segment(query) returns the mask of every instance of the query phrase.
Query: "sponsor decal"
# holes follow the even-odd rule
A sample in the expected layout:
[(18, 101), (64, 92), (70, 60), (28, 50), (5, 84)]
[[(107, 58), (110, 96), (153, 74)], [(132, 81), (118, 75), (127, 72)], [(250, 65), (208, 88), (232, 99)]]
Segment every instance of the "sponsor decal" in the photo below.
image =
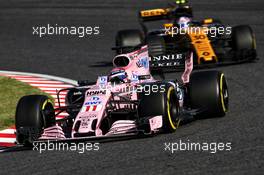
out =
[(107, 83), (107, 81), (108, 77), (106, 76), (100, 76), (99, 78), (98, 76), (99, 82), (99, 84), (102, 85), (106, 85)]
[(90, 122), (89, 118), (88, 120), (82, 120), (81, 125), (82, 128), (88, 128), (88, 126)]
[(106, 94), (106, 90), (90, 90), (92, 91), (88, 91), (87, 94), (88, 96), (99, 95), (105, 95)]
[(132, 71), (131, 80), (133, 82), (135, 82), (139, 80), (137, 73), (137, 72)]
[(103, 105), (99, 104), (101, 105), (93, 105), (83, 106), (81, 112), (91, 112), (100, 111), (102, 109)]
[(166, 9), (154, 9), (150, 10), (145, 10), (140, 12), (140, 13), (142, 17), (146, 17), (157, 16), (166, 15), (167, 13)]
[(103, 103), (102, 102), (99, 97), (95, 96), (93, 96), (89, 99), (91, 100), (85, 103), (86, 106), (91, 105), (95, 105)]
[(89, 101), (85, 102), (84, 106), (82, 108), (81, 112), (86, 112), (99, 111), (101, 110), (103, 105), (102, 104), (102, 100), (101, 102), (100, 97), (96, 96), (92, 96)]
[(89, 101), (85, 102), (84, 106), (82, 108), (81, 112), (86, 112), (90, 111), (88, 112), (95, 111), (100, 111), (102, 108), (103, 107), (102, 102), (100, 99), (100, 97), (96, 96), (92, 96)]
[(78, 91), (79, 92), (74, 92), (73, 95), (82, 95), (82, 92)]
[(78, 118), (83, 119), (89, 119), (90, 120), (92, 118), (96, 118), (98, 116), (95, 114), (90, 114), (87, 116), (81, 116)]
[(146, 58), (143, 58), (139, 59), (137, 63), (136, 64), (139, 68), (144, 67), (145, 68), (149, 68), (149, 62), (148, 58), (144, 57)]
[(169, 62), (165, 63), (158, 63), (154, 64), (156, 63), (151, 64), (152, 67), (169, 67), (180, 66), (181, 64), (181, 62)]
[(140, 80), (144, 80), (149, 79), (152, 77), (149, 75), (142, 75), (138, 76), (139, 81)]
[(165, 55), (150, 57), (151, 62), (152, 61), (167, 61), (176, 60), (180, 60), (184, 58), (183, 54), (174, 54), (170, 55)]

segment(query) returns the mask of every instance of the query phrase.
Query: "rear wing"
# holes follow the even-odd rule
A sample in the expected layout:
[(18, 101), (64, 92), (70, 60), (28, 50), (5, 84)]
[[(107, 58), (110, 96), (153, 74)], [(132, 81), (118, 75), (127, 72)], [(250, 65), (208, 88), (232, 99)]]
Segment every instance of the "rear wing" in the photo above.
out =
[(160, 20), (169, 19), (169, 17), (171, 10), (170, 8), (164, 9), (158, 8), (160, 9), (156, 9), (144, 10), (139, 12), (139, 18), (141, 22), (155, 21)]
[(140, 25), (141, 25), (145, 33), (147, 33), (147, 28), (144, 23), (146, 22), (164, 20), (172, 20), (178, 17), (183, 16), (187, 16), (192, 17), (193, 15), (191, 6), (188, 5), (188, 1), (186, 0), (178, 0), (174, 3), (170, 3), (168, 8), (161, 8), (145, 10), (140, 11), (138, 16)]
[(139, 22), (145, 34), (148, 32), (148, 29), (146, 25), (145, 26), (145, 22), (159, 21), (162, 20), (169, 20), (171, 17), (171, 13), (172, 9), (171, 8), (167, 8), (163, 9), (161, 8), (156, 9), (144, 10), (143, 10), (139, 12), (139, 18), (138, 16)]
[(175, 10), (180, 8), (184, 8), (188, 7), (189, 8), (188, 4), (188, 0), (176, 0), (175, 2), (167, 4), (170, 6), (167, 8), (159, 8), (155, 9), (143, 10), (139, 12), (139, 18), (140, 18), (142, 22), (151, 21), (166, 19), (170, 19), (171, 15), (175, 14)]

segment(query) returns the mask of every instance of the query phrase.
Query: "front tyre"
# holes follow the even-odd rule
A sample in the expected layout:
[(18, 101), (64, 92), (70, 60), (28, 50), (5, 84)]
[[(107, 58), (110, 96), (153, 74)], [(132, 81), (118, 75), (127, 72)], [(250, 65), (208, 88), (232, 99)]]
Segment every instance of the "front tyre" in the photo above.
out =
[(140, 103), (138, 109), (138, 113), (140, 118), (148, 117), (152, 117), (161, 115), (162, 116), (163, 130), (165, 133), (170, 133), (175, 131), (178, 127), (180, 123), (179, 114), (180, 106), (179, 108), (179, 103), (175, 90), (174, 86), (170, 84), (156, 83), (158, 84), (145, 84), (150, 87), (148, 88), (150, 89), (154, 89), (154, 86), (159, 86), (160, 88), (161, 89), (157, 92), (153, 92), (149, 94), (145, 94), (145, 92), (139, 93), (139, 97)]
[(199, 115), (196, 116), (196, 118), (220, 117), (225, 116), (225, 115), (228, 110), (228, 103), (229, 97), (227, 83), (225, 77), (223, 73), (218, 71), (204, 71), (202, 72), (195, 72), (191, 74), (191, 76), (189, 86), (189, 90), (191, 106), (192, 109), (199, 109), (200, 111)]
[(56, 125), (55, 124), (55, 114), (52, 102), (47, 96), (39, 95), (28, 95), (30, 96), (25, 96), (20, 99), (17, 105), (15, 118), (16, 132), (17, 141), (18, 143), (26, 146), (26, 145), (30, 145), (36, 140), (40, 137), (44, 129), (45, 128)]

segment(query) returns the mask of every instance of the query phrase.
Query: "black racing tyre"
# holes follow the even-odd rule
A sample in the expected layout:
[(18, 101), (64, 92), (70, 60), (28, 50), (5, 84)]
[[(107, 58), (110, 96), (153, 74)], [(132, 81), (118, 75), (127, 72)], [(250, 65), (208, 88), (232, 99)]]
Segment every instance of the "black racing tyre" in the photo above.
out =
[(148, 46), (149, 55), (152, 56), (158, 56), (166, 54), (166, 44), (164, 38), (161, 36), (154, 35), (150, 35), (146, 37), (146, 43)]
[(28, 95), (30, 96), (25, 96), (20, 99), (17, 105), (15, 119), (17, 143), (25, 145), (30, 145), (42, 135), (43, 129), (55, 125), (55, 113), (52, 102), (47, 96), (41, 95)]
[(175, 90), (174, 86), (173, 86), (169, 84), (152, 84), (151, 86), (156, 86), (158, 85), (160, 90), (157, 92), (153, 92), (149, 94), (141, 93), (138, 94), (140, 101), (138, 109), (138, 113), (140, 118), (145, 117), (155, 116), (162, 115), (163, 121), (163, 131), (166, 133), (174, 132), (176, 130), (180, 123), (179, 116), (179, 109), (180, 111), (179, 103)]
[[(144, 37), (141, 31), (139, 30), (134, 29), (130, 29), (128, 30), (124, 30), (118, 31), (117, 35), (116, 36), (116, 47), (135, 47), (143, 44), (144, 42)], [(128, 53), (134, 51), (133, 48), (120, 48), (122, 49), (117, 49), (117, 54), (123, 54)]]
[(189, 94), (191, 106), (192, 109), (199, 109), (201, 113), (198, 115), (194, 117), (198, 118), (202, 118), (221, 117), (225, 115), (228, 110), (228, 96), (229, 98), (227, 83), (225, 77), (223, 73), (218, 71), (205, 71), (201, 72), (195, 72), (191, 74), (189, 86)]
[[(243, 59), (250, 56), (246, 55), (246, 54), (251, 51), (254, 55), (254, 51), (256, 50), (256, 43), (255, 36), (251, 27), (247, 25), (243, 25), (239, 26), (233, 27), (232, 32), (232, 47), (233, 49), (237, 54), (236, 58), (235, 56), (236, 61), (238, 59)], [(252, 59), (255, 59), (255, 56), (253, 55)]]

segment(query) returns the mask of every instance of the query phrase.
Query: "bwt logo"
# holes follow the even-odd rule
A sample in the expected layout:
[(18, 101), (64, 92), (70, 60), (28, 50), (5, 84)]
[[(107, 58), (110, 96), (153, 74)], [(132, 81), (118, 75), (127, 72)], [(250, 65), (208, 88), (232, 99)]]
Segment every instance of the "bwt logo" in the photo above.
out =
[(86, 102), (85, 105), (97, 105), (102, 103), (102, 101), (100, 101), (100, 98), (96, 96), (94, 96), (89, 100), (91, 101)]
[(181, 60), (183, 58), (183, 54), (174, 54), (172, 55), (168, 55), (156, 56), (150, 57), (150, 60), (153, 61), (159, 61), (174, 60)]
[(99, 101), (101, 99), (99, 97), (95, 96), (94, 95), (91, 99), (91, 101)]
[(91, 96), (94, 95), (105, 95), (106, 94), (106, 90), (94, 90), (93, 91), (89, 91), (88, 90), (87, 95)]

